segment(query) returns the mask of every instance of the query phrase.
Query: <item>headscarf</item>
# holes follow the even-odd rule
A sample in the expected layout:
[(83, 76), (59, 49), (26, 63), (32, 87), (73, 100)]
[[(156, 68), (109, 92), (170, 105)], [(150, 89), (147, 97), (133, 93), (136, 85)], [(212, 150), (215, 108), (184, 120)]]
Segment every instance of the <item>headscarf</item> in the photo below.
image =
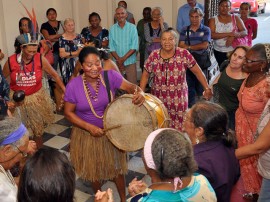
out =
[(0, 146), (7, 145), (13, 143), (17, 141), (23, 137), (27, 131), (26, 127), (21, 123), (17, 130), (14, 131), (7, 136), (4, 140), (0, 142)]
[(156, 166), (153, 159), (152, 150), (152, 144), (155, 138), (158, 134), (164, 130), (166, 129), (164, 128), (160, 129), (158, 129), (154, 131), (151, 133), (150, 134), (147, 138), (145, 142), (144, 149), (144, 157), (147, 167), (151, 169), (156, 170)]

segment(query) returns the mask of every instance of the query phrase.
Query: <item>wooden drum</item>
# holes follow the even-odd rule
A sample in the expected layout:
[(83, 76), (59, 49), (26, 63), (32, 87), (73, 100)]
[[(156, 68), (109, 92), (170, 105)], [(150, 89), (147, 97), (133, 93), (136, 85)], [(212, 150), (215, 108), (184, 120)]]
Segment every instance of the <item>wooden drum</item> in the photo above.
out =
[(149, 134), (153, 131), (159, 128), (164, 128), (169, 126), (169, 116), (167, 110), (164, 105), (159, 99), (154, 96), (150, 94), (145, 94), (145, 101), (142, 106), (133, 105), (132, 100), (133, 95), (125, 94), (115, 100), (109, 104), (105, 111), (104, 116), (104, 126), (107, 136), (112, 143), (118, 148), (125, 151), (135, 151), (143, 148), (146, 139)]

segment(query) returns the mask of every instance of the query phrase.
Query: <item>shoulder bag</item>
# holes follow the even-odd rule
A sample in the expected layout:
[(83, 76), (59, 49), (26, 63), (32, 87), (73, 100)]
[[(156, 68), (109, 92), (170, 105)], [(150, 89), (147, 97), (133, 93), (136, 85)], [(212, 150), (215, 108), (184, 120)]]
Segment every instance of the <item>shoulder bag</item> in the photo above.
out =
[[(235, 37), (232, 43), (232, 47), (234, 48), (241, 45), (242, 46), (248, 46), (248, 37), (246, 36), (244, 37)], [(232, 17), (233, 31), (237, 33), (240, 33), (236, 23), (235, 15), (233, 13)]]
[[(211, 66), (211, 62), (209, 49), (207, 48), (203, 53), (191, 52), (190, 52), (193, 56), (196, 61), (202, 70), (206, 70), (207, 68)], [(187, 40), (189, 47), (190, 45), (190, 39), (189, 35), (190, 27), (189, 25), (187, 28)]]

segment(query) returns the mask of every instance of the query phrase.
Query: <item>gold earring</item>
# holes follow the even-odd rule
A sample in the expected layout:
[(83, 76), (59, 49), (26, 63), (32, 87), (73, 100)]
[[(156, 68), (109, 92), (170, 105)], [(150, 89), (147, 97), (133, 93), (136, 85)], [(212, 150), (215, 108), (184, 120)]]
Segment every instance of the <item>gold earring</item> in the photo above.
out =
[(199, 145), (200, 141), (196, 135), (196, 137), (195, 141), (197, 145), (198, 143)]

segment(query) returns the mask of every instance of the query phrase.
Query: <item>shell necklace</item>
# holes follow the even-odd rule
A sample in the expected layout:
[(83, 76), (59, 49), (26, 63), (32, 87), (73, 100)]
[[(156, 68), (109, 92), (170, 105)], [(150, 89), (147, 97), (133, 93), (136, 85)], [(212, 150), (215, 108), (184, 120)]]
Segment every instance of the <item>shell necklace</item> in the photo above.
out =
[(103, 76), (99, 76), (97, 80), (97, 87), (95, 91), (95, 95), (93, 96), (90, 91), (89, 87), (88, 87), (86, 79), (85, 74), (83, 74), (82, 77), (83, 82), (84, 90), (86, 97), (87, 100), (91, 110), (95, 117), (102, 119), (103, 117), (103, 115), (101, 116), (98, 115), (95, 110), (92, 104), (90, 97), (94, 100), (95, 103), (98, 99), (98, 91), (99, 93), (100, 82), (104, 85), (102, 86), (106, 86), (104, 81), (102, 77)]

